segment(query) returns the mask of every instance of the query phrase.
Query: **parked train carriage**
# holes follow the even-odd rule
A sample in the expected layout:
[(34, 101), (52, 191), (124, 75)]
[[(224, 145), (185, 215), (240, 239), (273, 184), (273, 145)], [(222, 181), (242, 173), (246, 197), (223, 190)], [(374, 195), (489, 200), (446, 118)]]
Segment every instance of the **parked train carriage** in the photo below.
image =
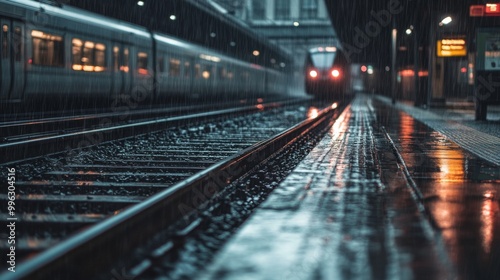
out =
[(191, 45), (166, 36), (155, 34), (154, 37), (156, 41), (156, 87), (158, 96), (166, 96), (170, 94), (186, 95), (195, 90), (191, 81), (194, 71), (194, 63), (196, 54), (196, 50)]
[[(261, 66), (234, 59), (214, 51), (164, 35), (150, 32), (144, 28), (114, 20), (66, 6), (62, 8), (37, 2), (25, 0), (14, 1), (0, 0), (0, 17), (2, 28), (1, 60), (2, 82), (0, 86), (0, 100), (15, 101), (37, 97), (45, 97), (110, 98), (126, 93), (146, 94), (155, 98), (175, 95), (188, 96), (212, 96), (216, 94), (233, 95), (260, 95), (278, 91), (282, 93), (286, 91), (285, 73), (267, 69)], [(43, 21), (38, 24), (31, 24), (38, 21)]]
[[(17, 100), (48, 95), (69, 96), (109, 97), (114, 94), (132, 89), (134, 84), (145, 83), (152, 83), (152, 75), (146, 75), (146, 71), (152, 73), (152, 42), (150, 34), (145, 30), (127, 24), (110, 21), (103, 17), (91, 15), (70, 7), (63, 9), (30, 1), (19, 0), (13, 6), (11, 1), (0, 1), (2, 28), (2, 51), (6, 53), (2, 58), (2, 99)], [(8, 87), (9, 76), (15, 86)]]
[(331, 98), (339, 100), (344, 100), (352, 91), (350, 87), (350, 64), (347, 58), (339, 48), (331, 46), (327, 47), (321, 47), (310, 49), (306, 57), (305, 72), (305, 78), (306, 92), (320, 98)]

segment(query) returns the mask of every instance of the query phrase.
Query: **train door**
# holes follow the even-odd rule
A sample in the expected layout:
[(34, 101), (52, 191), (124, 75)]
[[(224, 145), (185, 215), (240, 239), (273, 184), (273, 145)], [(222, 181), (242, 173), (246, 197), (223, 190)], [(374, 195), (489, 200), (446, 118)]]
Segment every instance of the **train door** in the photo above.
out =
[(123, 77), (121, 69), (121, 57), (120, 59), (121, 51), (121, 47), (118, 43), (113, 43), (112, 52), (113, 52), (112, 57), (112, 96), (118, 96), (122, 91), (123, 93)]
[(130, 54), (130, 50), (128, 46), (123, 44), (118, 43), (114, 43), (113, 46), (113, 94), (118, 95), (123, 93), (130, 92), (131, 88), (131, 79)]
[(24, 54), (24, 42), (23, 38), (24, 34), (24, 26), (21, 22), (3, 18), (0, 21), (1, 30), (0, 57), (0, 73), (2, 78), (0, 81), (0, 99), (7, 100), (17, 100), (22, 98), (25, 84), (25, 67), (24, 63), (25, 59)]
[(113, 47), (112, 51), (113, 53), (111, 63), (112, 67), (111, 84), (111, 96), (118, 96), (122, 90), (123, 86), (123, 83), (121, 75), (120, 66), (120, 46), (117, 44), (113, 42)]

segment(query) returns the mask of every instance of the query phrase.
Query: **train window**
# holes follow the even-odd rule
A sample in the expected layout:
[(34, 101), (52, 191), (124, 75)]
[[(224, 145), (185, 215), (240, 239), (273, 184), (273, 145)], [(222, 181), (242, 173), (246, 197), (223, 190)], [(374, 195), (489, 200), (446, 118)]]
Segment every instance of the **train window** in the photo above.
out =
[(123, 57), (123, 64), (121, 68), (121, 70), (125, 72), (129, 72), (129, 50), (128, 48), (124, 48)]
[(83, 56), (81, 59), (81, 61), (83, 65), (83, 70), (86, 71), (93, 71), (94, 69), (94, 49), (95, 45), (93, 42), (87, 41), (86, 41), (83, 46)]
[(157, 62), (157, 68), (158, 72), (162, 73), (165, 72), (165, 63), (164, 58), (165, 57), (162, 56), (158, 57)]
[(15, 61), (21, 61), (23, 45), (23, 40), (21, 27), (15, 27), (14, 30), (13, 42), (14, 46), (15, 57)]
[(172, 76), (180, 76), (180, 61), (179, 59), (175, 59), (171, 58), (169, 62), (169, 75)]
[(190, 63), (189, 61), (185, 61), (184, 64), (184, 75), (185, 77), (189, 77), (190, 75)]
[(72, 69), (78, 71), (85, 71), (90, 72), (94, 71), (96, 72), (100, 72), (105, 70), (105, 54), (106, 46), (101, 43), (96, 43), (89, 41), (83, 41), (75, 37), (72, 41)]
[(202, 73), (203, 78), (205, 79), (209, 79), (211, 75), (210, 72), (211, 71), (206, 70), (205, 69)]
[(336, 55), (336, 52), (317, 52), (319, 53), (314, 53), (311, 55), (312, 61), (314, 66), (320, 68), (327, 68), (334, 64), (333, 63), (334, 59)]
[(72, 65), (73, 70), (83, 70), (83, 66), (81, 65), (82, 61), (82, 49), (83, 43), (81, 40), (77, 39), (73, 39), (72, 42), (72, 61), (73, 67)]
[(31, 36), (32, 34), (33, 51), (32, 64), (37, 65), (47, 66), (51, 66), (64, 67), (64, 46), (63, 37), (35, 30), (33, 30)]
[(138, 52), (137, 59), (137, 64), (138, 72), (141, 74), (147, 74), (148, 72), (148, 54), (145, 52)]
[(3, 25), (2, 28), (2, 58), (7, 58), (9, 53), (9, 47), (8, 49), (9, 44), (9, 40), (8, 36), (9, 26), (7, 25)]
[(202, 73), (202, 77), (205, 79), (209, 79), (211, 77), (212, 71), (212, 67), (210, 66), (205, 66), (203, 71)]
[(103, 44), (98, 43), (96, 44), (95, 45), (95, 54), (94, 52), (95, 58), (95, 66), (94, 71), (99, 72), (103, 71), (105, 70), (106, 62), (106, 55), (105, 57), (106, 46)]
[(227, 72), (225, 68), (221, 66), (219, 66), (219, 75), (218, 75), (220, 79), (222, 79), (226, 78)]
[(118, 72), (120, 69), (120, 64), (119, 60), (120, 48), (118, 46), (114, 46), (113, 49), (113, 68), (115, 72)]
[(200, 71), (201, 69), (200, 64), (195, 64), (194, 68), (195, 72), (194, 75), (195, 73), (195, 78), (200, 78), (201, 76), (201, 71)]
[(233, 72), (229, 71), (228, 71), (226, 75), (227, 79), (233, 79), (234, 75)]

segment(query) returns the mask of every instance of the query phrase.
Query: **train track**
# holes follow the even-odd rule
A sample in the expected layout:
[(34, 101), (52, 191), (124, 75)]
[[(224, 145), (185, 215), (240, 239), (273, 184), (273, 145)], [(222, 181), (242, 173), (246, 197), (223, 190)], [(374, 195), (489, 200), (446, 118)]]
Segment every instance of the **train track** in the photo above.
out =
[[(300, 106), (282, 107), (276, 103), (269, 106), (258, 106), (256, 114), (244, 115), (240, 112), (229, 111), (192, 116), (190, 126), (170, 128), (164, 131), (146, 134), (85, 149), (80, 149), (16, 164), (17, 174), (27, 174), (25, 178), (19, 176), (16, 183), (17, 249), (18, 259), (36, 256), (19, 266), (20, 272), (16, 277), (50, 275), (74, 275), (74, 264), (80, 264), (82, 260), (78, 260), (95, 249), (115, 238), (147, 221), (149, 217), (164, 217), (158, 224), (145, 226), (146, 232), (142, 231), (127, 236), (134, 242), (127, 242), (130, 249), (144, 241), (144, 237), (155, 232), (160, 227), (171, 224), (183, 217), (188, 219), (196, 209), (224, 190), (224, 186), (232, 182), (266, 159), (283, 145), (295, 140), (299, 136), (325, 120), (333, 112), (332, 108), (326, 109), (304, 123), (282, 132), (305, 117), (305, 107)], [(66, 237), (83, 228), (91, 229), (70, 239)], [(186, 229), (194, 228), (199, 221), (195, 219)], [(165, 120), (160, 121), (178, 124), (180, 120)], [(7, 213), (2, 213), (2, 218), (7, 219)], [(7, 200), (7, 196), (2, 194), (2, 200)], [(189, 120), (182, 116), (183, 123)], [(109, 264), (109, 259), (101, 264)], [(149, 121), (156, 125), (158, 121)], [(184, 206), (179, 206), (179, 199)], [(95, 222), (102, 222), (92, 227)]]
[(260, 106), (265, 107), (280, 106), (293, 103), (303, 99), (288, 100), (284, 101), (276, 99), (263, 104), (263, 100), (252, 101), (244, 100), (238, 101), (246, 106), (232, 102), (222, 103), (216, 106), (196, 105), (167, 108), (145, 109), (133, 110), (127, 107), (118, 108), (113, 112), (105, 112), (68, 116), (57, 116), (5, 121), (0, 124), (0, 153), (3, 157), (0, 162), (5, 162), (52, 153), (82, 145), (86, 146), (137, 134), (143, 132), (162, 129), (188, 119), (194, 119), (193, 114), (198, 114), (198, 118), (204, 118), (231, 113), (235, 114), (258, 110)]

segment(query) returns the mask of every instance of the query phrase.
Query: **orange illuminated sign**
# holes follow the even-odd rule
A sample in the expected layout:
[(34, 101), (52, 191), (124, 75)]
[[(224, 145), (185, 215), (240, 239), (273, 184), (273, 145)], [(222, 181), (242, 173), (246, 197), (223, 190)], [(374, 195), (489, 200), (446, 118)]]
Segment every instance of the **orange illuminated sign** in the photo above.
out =
[(467, 55), (466, 44), (466, 43), (465, 39), (457, 38), (455, 39), (446, 39), (438, 40), (437, 43), (437, 56), (440, 57), (446, 57), (465, 56)]

